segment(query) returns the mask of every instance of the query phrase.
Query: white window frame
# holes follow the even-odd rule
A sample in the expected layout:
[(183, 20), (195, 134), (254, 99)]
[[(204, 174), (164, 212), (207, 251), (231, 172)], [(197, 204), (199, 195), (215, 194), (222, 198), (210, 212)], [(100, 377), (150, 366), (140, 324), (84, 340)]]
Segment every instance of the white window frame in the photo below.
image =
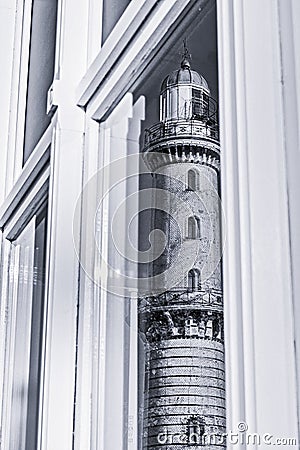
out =
[[(222, 156), (222, 194), (226, 217), (226, 250), (224, 258), (225, 330), (228, 429), (234, 431), (241, 420), (246, 422), (250, 429), (263, 433), (269, 432), (275, 435), (279, 428), (292, 438), (297, 434), (296, 411), (295, 356), (293, 347), (294, 332), (288, 220), (289, 214), (287, 207), (288, 192), (284, 189), (287, 174), (277, 166), (284, 144), (284, 113), (281, 102), (274, 92), (282, 92), (281, 79), (282, 66), (280, 48), (284, 43), (284, 37), (279, 37), (279, 22), (292, 24), (294, 36), (299, 35), (298, 21), (292, 11), (300, 12), (295, 0), (288, 0), (287, 13), (280, 12), (280, 1), (217, 0), (221, 138)], [(191, 12), (199, 6), (198, 2), (161, 1), (159, 5), (141, 0), (132, 0), (78, 87), (77, 104), (86, 109), (87, 117), (99, 121), (104, 120), (141, 74), (145, 75), (151, 68), (152, 59), (155, 55), (153, 49), (159, 50), (166, 40), (166, 31), (187, 6)], [(259, 211), (261, 196), (249, 181), (255, 154), (258, 167), (257, 174), (263, 173), (279, 174), (282, 190), (277, 192), (278, 204), (270, 203), (271, 212), (277, 218), (280, 207), (282, 212), (277, 223), (285, 240), (272, 245), (268, 260), (281, 259), (277, 269), (278, 281), (283, 275), (285, 280), (276, 284), (285, 297), (285, 303), (279, 297), (279, 289), (275, 296), (278, 301), (274, 323), (268, 323), (269, 331), (284, 330), (287, 348), (272, 362), (282, 377), (281, 385), (275, 387), (274, 404), (267, 397), (267, 393), (261, 390), (266, 374), (273, 379), (267, 359), (263, 360), (255, 350), (255, 345), (264, 348), (269, 340), (263, 335), (267, 290), (267, 279), (263, 282), (262, 295), (258, 291), (254, 276), (260, 266), (259, 258), (252, 256), (258, 245), (253, 239), (264, 226), (266, 218), (263, 213), (253, 221), (253, 211)], [(253, 113), (253, 105), (249, 99), (249, 92), (256, 97), (259, 89), (261, 97), (267, 93), (271, 101), (276, 103), (277, 117), (270, 105), (264, 108), (268, 122), (264, 132), (276, 137), (274, 144), (274, 158), (270, 167), (262, 157), (264, 149), (260, 155), (254, 153), (248, 138), (257, 135), (254, 128), (250, 128), (249, 116), (260, 131), (260, 123)], [(266, 90), (261, 84), (253, 86), (254, 75), (248, 60), (249, 56), (258, 60), (257, 73), (264, 67), (273, 68), (268, 72), (269, 82)], [(260, 56), (261, 41), (268, 50), (266, 61)], [(145, 27), (137, 32), (142, 23), (149, 4), (148, 15)], [(290, 186), (291, 192), (296, 192), (300, 183)], [(296, 62), (295, 72), (299, 71), (299, 59), (294, 55)], [(299, 94), (299, 83), (294, 83), (295, 88)], [(282, 410), (288, 413), (282, 421)], [(267, 243), (272, 236), (265, 235)], [(260, 25), (256, 31), (255, 20)]]
[[(86, 69), (87, 62), (93, 59), (95, 51), (99, 49), (98, 33), (101, 17), (94, 15), (95, 10), (99, 11), (99, 1), (79, 2), (75, 4), (73, 0), (59, 0), (58, 5), (57, 35), (55, 69), (55, 81), (52, 86), (53, 104), (58, 106), (50, 125), (22, 168), (23, 149), (15, 146), (15, 134), (11, 134), (12, 140), (6, 152), (6, 159), (10, 161), (6, 166), (5, 195), (0, 210), (0, 227), (4, 232), (1, 259), (3, 264), (4, 274), (9, 262), (10, 238), (17, 232), (24, 217), (38, 199), (34, 186), (38, 173), (43, 173), (49, 183), (49, 210), (47, 230), (46, 302), (47, 316), (45, 320), (45, 341), (43, 345), (44, 353), (42, 357), (44, 363), (41, 398), (42, 409), (39, 418), (38, 449), (61, 448), (71, 450), (73, 443), (73, 424), (75, 377), (76, 324), (78, 286), (78, 260), (74, 250), (73, 238), (78, 241), (80, 237), (71, 233), (75, 205), (82, 187), (82, 167), (85, 118), (83, 113), (75, 104), (72, 95), (72, 90)], [(10, 116), (10, 122), (13, 126), (17, 112), (17, 99), (14, 93), (18, 91), (18, 73), (14, 71), (16, 81), (12, 89), (12, 110)], [(1, 300), (1, 325), (6, 329), (6, 302)], [(3, 347), (0, 346), (0, 377), (2, 380), (3, 360)], [(2, 299), (6, 299), (6, 291), (5, 276), (1, 288)], [(22, 57), (15, 47), (14, 62)], [(89, 20), (92, 14), (94, 29), (89, 28)], [(18, 203), (24, 197), (23, 206)], [(15, 222), (11, 218), (16, 211)], [(62, 415), (57, 414), (58, 409), (62, 411)], [(21, 22), (15, 29), (20, 30)], [(22, 15), (18, 8), (17, 14)], [(60, 372), (64, 373), (63, 380)], [(65, 338), (61, 339), (62, 332)]]
[[(165, 0), (158, 3), (152, 0), (132, 0), (109, 36), (79, 85), (77, 93), (77, 104), (86, 110), (87, 128), (87, 150), (85, 177), (86, 181), (93, 175), (95, 168), (109, 161), (109, 129), (106, 130), (106, 120), (113, 116), (116, 106), (131, 94), (133, 83), (150, 73), (155, 64), (154, 57), (156, 53), (170, 37), (169, 30), (178, 18), (182, 16), (182, 20), (171, 38), (175, 39), (174, 34), (182, 35), (191, 19), (199, 14), (199, 0), (188, 1)], [(79, 356), (77, 387), (75, 448), (92, 448), (96, 441), (100, 450), (105, 450), (104, 431), (105, 410), (103, 405), (105, 380), (102, 367), (105, 356), (106, 336), (105, 310), (106, 306), (105, 294), (97, 287), (92, 288), (91, 283), (82, 279), (80, 296), (83, 300), (80, 315), (80, 330), (78, 344)], [(132, 413), (131, 427), (134, 438), (128, 445), (128, 449), (136, 450), (138, 445), (137, 412), (135, 399), (137, 395), (137, 362), (134, 356), (137, 351), (137, 343), (133, 333), (131, 337), (132, 352), (130, 363), (130, 377), (131, 403), (128, 408)], [(137, 324), (137, 312), (132, 309), (132, 322)], [(131, 117), (132, 112), (128, 106), (125, 116)], [(95, 123), (100, 120), (100, 132)], [(90, 431), (96, 426), (97, 430), (96, 434)], [(99, 342), (96, 347), (97, 356), (94, 349), (95, 342)], [(100, 308), (95, 306), (100, 301)], [(203, 7), (208, 3), (204, 0)]]
[[(3, 159), (6, 165), (5, 176), (5, 194), (8, 194), (22, 173), (23, 167), (26, 109), (30, 51), (33, 0), (16, 0), (15, 24), (14, 41), (14, 51), (12, 65), (12, 74), (10, 90), (11, 92), (10, 100), (9, 129), (9, 138), (6, 153), (7, 157)], [(61, 42), (62, 38), (61, 33), (63, 17), (63, 0), (58, 0), (56, 32), (56, 43), (54, 69), (54, 81), (58, 78), (60, 70), (61, 60)], [(52, 129), (52, 125), (50, 124), (35, 147), (39, 147), (47, 134)]]
[[(18, 387), (16, 384), (16, 378), (21, 375), (25, 384), (25, 391), (29, 386), (29, 372), (31, 325), (32, 302), (34, 259), (35, 221), (35, 216), (33, 216), (28, 224), (26, 224), (18, 237), (14, 239), (10, 247), (10, 258), (8, 274), (9, 279), (8, 284), (6, 309), (7, 307), (7, 333), (5, 337), (4, 381), (3, 385), (4, 389), (3, 404), (3, 422), (1, 423), (3, 431), (3, 446), (9, 448), (16, 447), (16, 436), (19, 439), (18, 443), (23, 448), (26, 441), (26, 427), (18, 427), (17, 436), (12, 431), (14, 428), (14, 420), (20, 420), (26, 424), (27, 418), (27, 413), (28, 397), (20, 403), (18, 411), (14, 411), (16, 407), (13, 400), (17, 401)], [(19, 363), (16, 359), (16, 343), (20, 344), (17, 334), (21, 331), (24, 335), (25, 346), (23, 355), (19, 355), (22, 359), (22, 375), (18, 367)], [(20, 272), (20, 264), (25, 264), (31, 263), (27, 268), (29, 282), (26, 291), (21, 293), (22, 298), (20, 299), (19, 294), (20, 284), (22, 287), (22, 275)], [(27, 248), (27, 256), (24, 261), (20, 261), (20, 256), (24, 234), (31, 238), (30, 249)], [(21, 311), (26, 315), (26, 326), (22, 321), (22, 317), (20, 317), (20, 309), (25, 306), (25, 310)], [(18, 330), (17, 323), (21, 320), (21, 326), (22, 330)]]
[[(284, 111), (282, 100), (286, 98), (286, 88), (282, 76), (283, 65), (282, 47), (290, 57), (289, 73), (298, 73), (295, 66), (296, 58), (291, 57), (290, 50), (294, 47), (283, 47), (282, 33), (291, 40), (293, 35), (299, 33), (299, 5), (294, 2), (248, 0), (232, 1), (218, 0), (218, 43), (219, 61), (221, 162), (222, 200), (226, 221), (223, 225), (226, 246), (223, 258), (225, 341), (226, 355), (226, 380), (227, 428), (235, 432), (239, 422), (245, 422), (249, 432), (255, 432), (263, 436), (266, 432), (275, 437), (287, 436), (293, 439), (298, 438), (296, 367), (294, 343), (295, 336), (293, 303), (299, 304), (292, 289), (292, 275), (297, 273), (299, 278), (299, 263), (292, 269), (289, 222), (294, 224), (300, 219), (290, 218), (288, 185), (291, 179), (286, 169), (285, 152), (294, 152), (292, 145), (287, 147), (286, 134), (292, 130), (287, 125), (287, 113), (294, 110), (296, 92), (299, 98), (299, 82), (294, 84), (294, 98)], [(281, 8), (290, 22), (282, 25)], [(295, 185), (292, 177), (292, 190), (299, 189), (299, 174)], [(296, 130), (300, 131), (294, 116), (292, 122)], [(292, 23), (293, 11), (298, 14)], [(239, 444), (240, 449), (250, 446)]]
[[(300, 183), (298, 170), (300, 166), (299, 148), (300, 144), (300, 126), (299, 122), (300, 112), (300, 57), (299, 52), (300, 30), (300, 4), (295, 0), (291, 0), (287, 5), (283, 2), (278, 2), (278, 11), (280, 27), (280, 35), (282, 66), (282, 77), (283, 81), (282, 92), (282, 97), (285, 128), (285, 148), (287, 179), (287, 192), (289, 207), (290, 255), (291, 253), (291, 279), (293, 294), (293, 305), (296, 361), (297, 369), (297, 381), (299, 385), (300, 369), (300, 334), (299, 330), (300, 312), (300, 287), (299, 283), (300, 277), (300, 261), (299, 257), (300, 241), (299, 228), (300, 214), (299, 193)], [(300, 416), (300, 389), (298, 389), (298, 419)]]
[[(3, 228), (2, 236), (1, 300), (1, 332), (0, 365), (1, 392), (0, 399), (1, 410), (0, 415), (3, 442), (8, 445), (11, 434), (9, 418), (10, 414), (10, 400), (13, 376), (12, 369), (12, 363), (14, 356), (14, 344), (13, 335), (10, 336), (11, 327), (15, 320), (14, 314), (9, 303), (12, 298), (12, 295), (7, 295), (9, 290), (9, 284), (8, 280), (10, 272), (12, 248), (20, 235), (27, 226), (28, 221), (32, 221), (35, 213), (44, 202), (48, 195), (50, 168), (46, 166), (35, 183), (33, 185), (29, 180), (34, 178), (41, 167), (40, 162), (44, 165), (47, 152), (51, 141), (48, 141), (43, 149), (39, 153), (39, 155), (34, 154), (30, 165), (25, 171), (29, 176), (25, 177), (26, 173), (21, 176), (6, 204), (1, 208), (1, 220)], [(42, 404), (40, 403), (38, 422), (38, 439), (40, 439), (42, 414)], [(39, 391), (39, 397), (41, 398), (44, 387), (44, 375), (42, 370)], [(42, 339), (42, 361), (44, 360), (45, 354), (45, 327), (44, 327)], [(47, 302), (45, 300), (44, 319), (44, 325), (46, 322)], [(21, 205), (14, 213), (14, 208), (19, 201), (22, 201)], [(48, 264), (46, 261), (46, 274), (48, 271)], [(45, 363), (41, 363), (41, 368), (43, 369)], [(28, 191), (29, 185), (32, 188)]]
[(31, 22), (32, 0), (18, 0), (16, 6), (15, 30), (14, 43), (14, 54), (12, 72), (11, 97), (10, 106), (9, 134), (10, 138), (8, 143), (7, 154), (9, 156), (7, 159), (6, 182), (6, 193), (10, 191), (14, 182), (19, 175), (22, 169), (25, 122), (28, 72), (29, 67)]
[[(140, 76), (147, 66), (147, 72), (151, 71), (149, 61), (154, 57), (154, 49), (160, 49), (168, 36), (168, 32), (173, 23), (179, 18), (186, 8), (191, 16), (198, 11), (199, 4), (197, 0), (184, 0), (180, 2), (173, 0), (165, 0), (157, 4), (156, 0), (132, 0), (108, 37), (96, 58), (79, 85), (77, 92), (77, 105), (86, 108), (88, 117), (98, 121), (105, 119), (113, 109), (120, 99)], [(184, 29), (189, 18), (183, 15), (183, 19), (176, 31), (179, 35)]]

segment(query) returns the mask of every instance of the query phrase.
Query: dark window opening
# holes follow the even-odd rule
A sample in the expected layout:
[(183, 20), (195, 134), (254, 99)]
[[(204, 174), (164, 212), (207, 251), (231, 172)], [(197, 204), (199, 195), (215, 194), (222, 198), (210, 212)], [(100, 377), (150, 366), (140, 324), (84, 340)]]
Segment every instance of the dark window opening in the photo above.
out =
[(197, 188), (197, 173), (193, 170), (189, 170), (188, 173), (188, 189), (191, 190), (195, 191)]
[(195, 89), (192, 89), (192, 112), (193, 118), (200, 120), (208, 120), (209, 116), (209, 96), (205, 93)]
[(197, 118), (201, 118), (200, 117), (202, 113), (201, 104), (201, 93), (199, 90), (193, 89), (192, 90), (192, 111), (193, 117)]
[(204, 419), (197, 417), (191, 417), (188, 421), (187, 427), (187, 431), (188, 445), (203, 444), (202, 440), (203, 436), (205, 433), (205, 424)]
[(200, 274), (198, 270), (193, 269), (189, 271), (188, 276), (188, 288), (190, 292), (196, 291), (200, 288), (199, 287)]
[(188, 238), (191, 239), (196, 239), (200, 237), (200, 222), (199, 218), (195, 217), (196, 216), (192, 216), (188, 218)]

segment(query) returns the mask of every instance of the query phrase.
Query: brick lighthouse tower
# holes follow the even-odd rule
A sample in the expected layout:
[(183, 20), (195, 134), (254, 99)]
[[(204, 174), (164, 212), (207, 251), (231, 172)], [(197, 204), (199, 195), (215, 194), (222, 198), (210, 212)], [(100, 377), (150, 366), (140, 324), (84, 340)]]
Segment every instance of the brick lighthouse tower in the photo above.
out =
[(143, 369), (142, 406), (143, 450), (218, 449), (227, 447), (224, 442), (208, 435), (220, 435), (225, 432), (225, 382), (223, 320), (223, 304), (221, 270), (219, 179), (220, 152), (216, 102), (211, 98), (209, 87), (205, 79), (191, 68), (189, 55), (185, 46), (181, 67), (167, 76), (162, 83), (160, 95), (160, 122), (146, 130), (144, 153), (146, 161), (152, 172), (155, 188), (152, 227), (161, 230), (165, 237), (165, 250), (154, 260), (152, 271), (153, 286), (152, 295), (139, 301), (139, 318), (140, 330), (143, 337)]

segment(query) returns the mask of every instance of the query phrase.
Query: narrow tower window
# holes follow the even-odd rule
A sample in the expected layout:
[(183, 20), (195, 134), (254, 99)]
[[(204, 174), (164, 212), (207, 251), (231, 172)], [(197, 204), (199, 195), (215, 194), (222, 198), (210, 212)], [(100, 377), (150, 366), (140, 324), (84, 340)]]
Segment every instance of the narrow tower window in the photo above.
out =
[(199, 280), (199, 271), (194, 269), (193, 269), (189, 271), (188, 276), (188, 287), (189, 291), (196, 291), (198, 290)]
[(194, 192), (197, 188), (198, 174), (193, 170), (189, 170), (188, 173), (188, 189), (190, 190), (194, 190)]
[(196, 237), (196, 225), (195, 218), (193, 217), (189, 217), (188, 220), (188, 238), (193, 239), (197, 238)]
[(188, 422), (187, 426), (188, 440), (188, 445), (202, 444), (202, 438), (205, 432), (205, 424), (203, 419), (201, 418), (195, 417), (191, 417)]
[(188, 218), (188, 238), (191, 239), (196, 239), (200, 237), (200, 222), (199, 218), (195, 217), (196, 216), (192, 216)]
[(194, 118), (199, 119), (201, 114), (201, 94), (200, 90), (194, 89), (192, 89), (192, 114)]
[(203, 103), (202, 107), (203, 111), (202, 110), (203, 117), (204, 115), (207, 119), (208, 118), (209, 112), (209, 99), (208, 95), (203, 92)]
[(190, 272), (189, 270), (188, 277), (188, 287), (189, 291), (190, 291), (194, 290), (195, 280), (195, 275), (193, 270), (191, 270)]

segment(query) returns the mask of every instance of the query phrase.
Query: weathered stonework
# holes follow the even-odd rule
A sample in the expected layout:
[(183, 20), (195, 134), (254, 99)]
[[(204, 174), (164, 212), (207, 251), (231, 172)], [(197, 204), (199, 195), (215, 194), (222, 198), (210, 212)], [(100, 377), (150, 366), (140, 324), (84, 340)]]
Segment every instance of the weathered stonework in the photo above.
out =
[[(177, 450), (203, 448), (215, 449), (226, 448), (225, 443), (205, 443), (202, 438), (207, 434), (225, 434), (225, 381), (222, 284), (221, 273), (221, 248), (219, 184), (219, 147), (216, 114), (211, 112), (208, 106), (210, 97), (209, 88), (203, 77), (192, 71), (188, 61), (184, 59), (180, 68), (163, 81), (161, 96), (161, 122), (146, 132), (144, 153), (148, 165), (152, 170), (157, 193), (153, 201), (154, 210), (158, 203), (159, 190), (172, 194), (166, 208), (168, 215), (157, 209), (153, 216), (153, 228), (164, 231), (167, 244), (163, 254), (153, 262), (153, 276), (173, 267), (182, 274), (181, 281), (166, 292), (159, 286), (153, 285), (153, 296), (139, 300), (139, 325), (144, 344), (143, 425), (143, 449)], [(176, 260), (183, 242), (187, 249), (193, 250), (197, 243), (198, 251), (190, 268), (188, 258)], [(179, 202), (173, 202), (174, 194)]]

